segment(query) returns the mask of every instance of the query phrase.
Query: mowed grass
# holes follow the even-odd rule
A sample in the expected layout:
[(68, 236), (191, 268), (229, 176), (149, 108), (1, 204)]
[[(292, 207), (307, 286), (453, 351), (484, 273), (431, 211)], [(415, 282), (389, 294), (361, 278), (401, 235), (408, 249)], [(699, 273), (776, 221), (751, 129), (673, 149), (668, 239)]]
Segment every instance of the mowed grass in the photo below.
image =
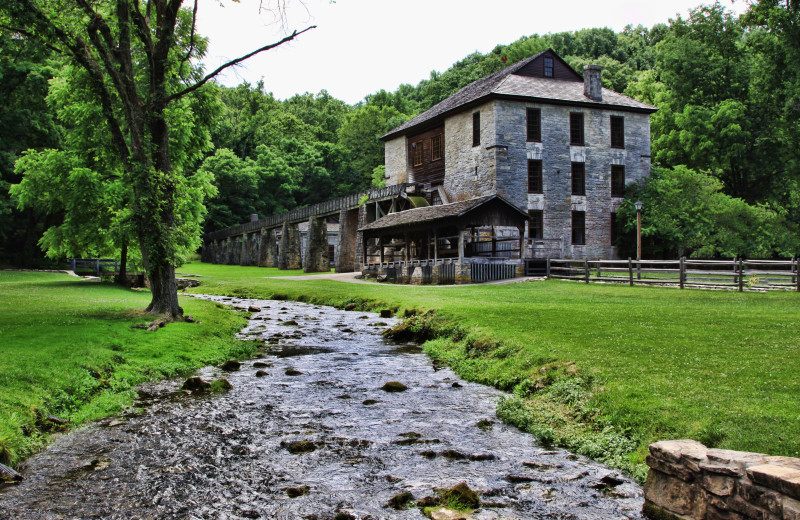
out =
[(255, 350), (251, 344), (234, 340), (234, 335), (246, 322), (245, 317), (213, 303), (184, 297), (180, 304), (201, 323), (174, 323), (154, 332), (130, 327), (153, 319), (141, 312), (149, 302), (149, 293), (129, 290), (105, 283), (87, 282), (66, 275), (49, 273), (0, 272), (0, 424), (0, 462), (14, 464), (46, 443), (47, 421), (42, 420), (48, 413), (71, 420), (73, 425), (118, 412), (131, 403), (134, 386), (146, 380), (165, 378), (188, 373), (201, 366), (219, 362), (230, 357), (243, 356)]
[[(460, 287), (427, 287), (351, 284), (334, 281), (294, 281), (267, 278), (271, 270), (256, 270), (198, 263), (185, 266), (182, 271), (204, 275), (204, 284), (194, 292), (286, 298), (343, 306), (354, 301), (361, 308), (436, 309), (435, 319), (412, 318), (412, 327), (425, 337), (444, 336), (429, 342), (426, 351), (444, 360), (469, 379), (515, 391), (533, 416), (557, 426), (564, 418), (569, 422), (554, 434), (581, 435), (590, 430), (620, 435), (632, 443), (624, 447), (632, 464), (642, 464), (648, 443), (661, 439), (693, 438), (717, 447), (800, 457), (800, 294), (793, 292), (756, 293), (576, 283), (556, 280), (504, 285)], [(534, 389), (536, 380), (548, 385), (569, 376), (580, 385), (555, 384), (548, 400), (548, 389)], [(527, 423), (530, 417), (516, 421), (536, 433), (548, 425)], [(583, 450), (590, 453), (607, 448), (594, 446)], [(542, 437), (553, 440), (553, 431)], [(570, 445), (563, 437), (559, 443)]]

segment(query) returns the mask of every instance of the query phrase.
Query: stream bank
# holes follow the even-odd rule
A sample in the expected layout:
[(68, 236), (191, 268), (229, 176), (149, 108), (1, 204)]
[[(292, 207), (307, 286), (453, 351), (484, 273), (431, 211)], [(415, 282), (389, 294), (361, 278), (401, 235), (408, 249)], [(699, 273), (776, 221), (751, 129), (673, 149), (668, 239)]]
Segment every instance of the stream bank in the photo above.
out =
[[(495, 389), (462, 381), (451, 370), (434, 366), (415, 344), (386, 342), (379, 333), (398, 320), (367, 313), (293, 302), (198, 296), (244, 309), (258, 309), (241, 335), (265, 340), (262, 357), (243, 363), (239, 370), (228, 372), (209, 366), (197, 374), (207, 380), (225, 376), (234, 388), (225, 394), (191, 394), (179, 389), (183, 381), (166, 381), (143, 386), (135, 413), (99, 422), (56, 440), (48, 450), (29, 459), (22, 468), (26, 481), (0, 490), (0, 518), (306, 518), (424, 518), (418, 508), (396, 509), (388, 504), (397, 495), (409, 492), (415, 501), (435, 496), (437, 490), (464, 482), (478, 494), (483, 506), (471, 516), (480, 520), (538, 518), (607, 519), (640, 518), (642, 491), (634, 482), (601, 465), (561, 450), (550, 450), (537, 445), (531, 436), (495, 419), (495, 402), (501, 393)], [(382, 388), (389, 382), (403, 383), (405, 391), (391, 392)]]

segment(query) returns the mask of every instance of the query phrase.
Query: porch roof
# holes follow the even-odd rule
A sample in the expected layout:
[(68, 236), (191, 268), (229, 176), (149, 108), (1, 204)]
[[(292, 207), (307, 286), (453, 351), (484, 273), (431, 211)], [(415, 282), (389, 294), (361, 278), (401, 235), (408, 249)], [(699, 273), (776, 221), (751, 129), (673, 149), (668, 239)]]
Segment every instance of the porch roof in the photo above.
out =
[(364, 226), (360, 230), (371, 236), (383, 235), (396, 231), (410, 231), (455, 225), (460, 228), (483, 225), (503, 225), (516, 226), (523, 225), (528, 215), (499, 195), (490, 195), (453, 203), (417, 208), (396, 213), (392, 213)]

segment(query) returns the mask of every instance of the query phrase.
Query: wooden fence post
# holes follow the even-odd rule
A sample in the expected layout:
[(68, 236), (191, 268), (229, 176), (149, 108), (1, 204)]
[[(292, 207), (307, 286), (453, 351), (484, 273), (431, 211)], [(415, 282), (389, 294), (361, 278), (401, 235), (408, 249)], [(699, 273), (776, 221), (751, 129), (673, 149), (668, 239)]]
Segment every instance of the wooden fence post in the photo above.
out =
[(794, 261), (795, 265), (794, 267), (795, 275), (796, 291), (800, 293), (800, 258), (796, 257), (795, 257)]
[(585, 277), (585, 283), (589, 284), (590, 273), (589, 268), (588, 259), (584, 259)]
[(738, 258), (738, 269), (739, 273), (738, 278), (738, 288), (739, 292), (743, 292), (743, 262), (742, 258)]
[(680, 262), (679, 275), (679, 285), (680, 289), (684, 289), (685, 281), (685, 257), (681, 257), (679, 261)]
[(74, 257), (71, 262), (72, 267), (72, 271), (75, 272), (76, 266), (76, 260)]
[(550, 277), (551, 271), (551, 263), (550, 258), (547, 258), (546, 263), (546, 276), (549, 280)]
[(629, 275), (629, 285), (632, 286), (634, 285), (633, 276), (632, 260), (630, 256), (628, 259)]

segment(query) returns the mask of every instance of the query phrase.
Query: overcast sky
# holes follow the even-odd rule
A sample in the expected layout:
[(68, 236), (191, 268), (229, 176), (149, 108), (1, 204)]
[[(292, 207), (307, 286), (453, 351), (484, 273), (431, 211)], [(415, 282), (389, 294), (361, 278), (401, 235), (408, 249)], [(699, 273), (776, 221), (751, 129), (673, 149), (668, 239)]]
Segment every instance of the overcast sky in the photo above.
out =
[[(287, 27), (282, 29), (270, 12), (259, 12), (260, 0), (242, 0), (239, 4), (226, 0), (199, 0), (198, 31), (211, 39), (205, 63), (207, 70), (281, 38), (285, 32), (313, 25), (318, 27), (287, 44), (254, 57), (219, 79), (221, 83), (231, 86), (247, 81), (253, 84), (263, 78), (266, 89), (282, 100), (298, 93), (327, 90), (330, 94), (351, 104), (380, 89), (393, 91), (402, 83), (416, 84), (433, 70), (443, 71), (473, 51), (486, 53), (498, 44), (508, 44), (523, 36), (578, 30), (593, 27), (608, 27), (618, 31), (630, 24), (650, 27), (681, 14), (686, 16), (690, 9), (701, 4), (703, 0), (480, 0), (327, 0), (288, 0)], [(724, 6), (739, 14), (747, 8), (744, 0), (720, 0)], [(262, 0), (265, 6), (276, 1)]]

